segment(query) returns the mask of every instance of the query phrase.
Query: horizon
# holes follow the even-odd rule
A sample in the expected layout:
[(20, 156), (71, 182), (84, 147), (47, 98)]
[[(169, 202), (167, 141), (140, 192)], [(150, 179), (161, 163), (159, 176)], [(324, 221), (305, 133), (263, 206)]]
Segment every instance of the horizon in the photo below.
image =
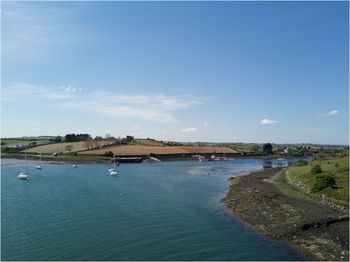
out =
[[(150, 139), (151, 140), (167, 142), (184, 143), (190, 143), (197, 144), (195, 143), (220, 144), (265, 144), (269, 143), (273, 145), (305, 145), (326, 146), (344, 146), (348, 148), (349, 144), (328, 144), (310, 143), (306, 142), (294, 143), (287, 142), (283, 143), (276, 143), (267, 141), (261, 142), (254, 142), (232, 141), (220, 141), (216, 142), (210, 141), (187, 141), (169, 140), (163, 139), (165, 140), (159, 140), (149, 137), (134, 137), (134, 139), (141, 139), (146, 140)], [(59, 136), (63, 138), (66, 134), (64, 135), (58, 135), (54, 136), (50, 135), (26, 136), (16, 137), (1, 137), (0, 140), (5, 139), (25, 139), (47, 137), (54, 137)], [(117, 139), (121, 139), (123, 137), (118, 136), (116, 137), (112, 136)], [(82, 134), (78, 132), (77, 132), (74, 134)], [(108, 139), (101, 136), (99, 136), (104, 139)], [(91, 138), (94, 139), (93, 135)]]
[(108, 133), (116, 137), (129, 135), (168, 141), (220, 143), (262, 143), (285, 144), (349, 145), (349, 19), (348, 2), (100, 2), (2, 2), (2, 26), (1, 137), (39, 136), (44, 133), (60, 134), (87, 133), (94, 137)]

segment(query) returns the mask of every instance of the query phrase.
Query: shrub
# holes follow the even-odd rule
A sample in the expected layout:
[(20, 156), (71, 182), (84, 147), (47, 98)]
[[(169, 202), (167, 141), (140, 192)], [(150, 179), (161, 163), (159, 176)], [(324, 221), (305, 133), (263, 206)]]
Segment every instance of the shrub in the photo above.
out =
[(320, 166), (318, 165), (316, 165), (312, 167), (311, 172), (312, 173), (317, 174), (318, 173), (322, 173), (322, 170)]
[(111, 151), (107, 151), (109, 152), (105, 152), (103, 156), (109, 157), (113, 157), (114, 155), (115, 154)]
[(336, 183), (336, 182), (333, 176), (327, 175), (318, 175), (316, 178), (316, 180), (311, 190), (314, 194), (315, 193), (321, 190), (330, 186), (334, 186)]
[(296, 166), (303, 166), (308, 165), (308, 162), (304, 160), (301, 159), (296, 162)]
[(339, 163), (335, 163), (335, 167), (338, 168), (340, 167)]

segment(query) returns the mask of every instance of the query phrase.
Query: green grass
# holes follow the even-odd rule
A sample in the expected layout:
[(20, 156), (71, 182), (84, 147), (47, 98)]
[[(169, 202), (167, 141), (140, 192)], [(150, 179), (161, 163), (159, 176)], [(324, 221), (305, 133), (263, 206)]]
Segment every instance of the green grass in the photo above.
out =
[[(299, 191), (299, 192), (317, 196), (324, 194), (328, 198), (340, 203), (349, 203), (349, 160), (347, 156), (342, 158), (338, 158), (323, 160), (317, 160), (305, 166), (295, 166), (289, 169), (286, 174), (286, 179), (288, 183)], [(315, 193), (312, 193), (311, 190), (316, 181), (316, 177), (321, 174), (324, 175), (329, 175), (334, 177), (336, 181), (336, 187), (328, 187), (321, 190)], [(314, 174), (311, 172), (312, 166), (318, 165), (322, 168), (322, 173), (318, 174)]]
[(42, 144), (46, 144), (50, 141), (48, 139), (42, 138), (16, 138), (12, 139), (1, 139), (2, 146), (17, 145), (21, 144), (22, 145), (27, 145), (32, 142), (36, 142), (38, 146), (39, 145)]

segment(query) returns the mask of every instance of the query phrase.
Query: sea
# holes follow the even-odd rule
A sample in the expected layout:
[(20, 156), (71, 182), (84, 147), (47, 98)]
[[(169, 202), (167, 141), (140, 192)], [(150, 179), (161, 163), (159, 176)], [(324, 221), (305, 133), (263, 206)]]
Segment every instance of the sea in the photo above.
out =
[(119, 176), (110, 176), (107, 170), (113, 167), (108, 164), (82, 164), (75, 168), (70, 164), (44, 164), (41, 170), (35, 169), (35, 162), (29, 166), (29, 180), (25, 181), (17, 179), (18, 174), (24, 170), (22, 164), (1, 166), (1, 260), (16, 261), (193, 261), (278, 261), (305, 260), (309, 259), (285, 243), (272, 240), (257, 231), (251, 226), (238, 219), (222, 202), (229, 188), (228, 177), (245, 175), (252, 171), (262, 169), (264, 165), (263, 161), (258, 159), (237, 159), (229, 161), (212, 161), (208, 162), (184, 161), (132, 164), (120, 164), (119, 169)]

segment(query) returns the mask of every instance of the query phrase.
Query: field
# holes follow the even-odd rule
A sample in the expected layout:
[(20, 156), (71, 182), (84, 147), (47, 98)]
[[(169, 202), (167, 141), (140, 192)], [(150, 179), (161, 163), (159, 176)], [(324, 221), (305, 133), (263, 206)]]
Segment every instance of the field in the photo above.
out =
[(48, 143), (49, 140), (44, 138), (22, 138), (24, 139), (19, 138), (16, 138), (12, 139), (1, 139), (1, 142), (2, 146), (18, 145), (22, 145), (25, 146), (33, 142), (35, 142), (39, 145), (40, 144), (44, 144)]
[[(319, 196), (323, 194), (327, 197), (337, 202), (344, 203), (349, 203), (349, 160), (347, 156), (342, 158), (338, 158), (326, 160), (317, 160), (305, 166), (295, 166), (289, 169), (286, 173), (286, 178), (287, 182), (299, 191), (303, 193)], [(312, 189), (316, 182), (316, 177), (319, 175), (329, 175), (335, 178), (336, 184), (334, 187), (327, 187), (317, 192), (313, 193)], [(319, 165), (323, 171), (321, 173), (315, 174), (311, 172), (312, 166)]]
[(91, 150), (82, 152), (79, 154), (88, 154), (101, 155), (106, 152), (110, 151), (117, 155), (138, 155), (161, 154), (190, 154), (188, 153), (196, 154), (200, 154), (207, 153), (211, 154), (218, 153), (235, 153), (237, 152), (229, 148), (223, 147), (216, 147), (182, 146), (156, 146), (134, 145), (118, 145), (114, 146), (108, 147), (101, 149)]
[(88, 148), (98, 148), (102, 146), (108, 145), (114, 143), (111, 141), (94, 141), (94, 143), (92, 143), (83, 141), (81, 142), (77, 142), (59, 143), (44, 145), (32, 148), (25, 150), (25, 152), (32, 153), (52, 154), (55, 153), (59, 154), (62, 153), (70, 153), (77, 152), (85, 150), (88, 150)]
[(135, 144), (149, 146), (165, 146), (164, 143), (163, 143), (159, 141), (154, 140), (142, 139), (134, 139), (132, 142)]

